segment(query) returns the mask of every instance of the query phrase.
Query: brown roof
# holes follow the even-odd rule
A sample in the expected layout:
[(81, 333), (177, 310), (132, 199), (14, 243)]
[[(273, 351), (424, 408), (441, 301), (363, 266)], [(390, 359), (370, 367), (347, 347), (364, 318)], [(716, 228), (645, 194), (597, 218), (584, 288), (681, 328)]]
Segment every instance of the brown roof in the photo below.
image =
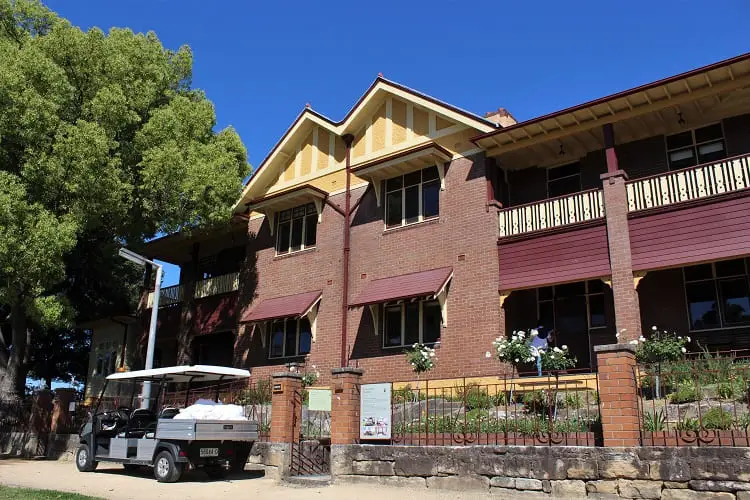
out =
[(323, 291), (312, 291), (299, 294), (279, 297), (264, 300), (254, 308), (242, 316), (241, 322), (250, 322), (261, 321), (280, 318), (291, 317), (297, 318), (305, 314), (321, 297)]
[(437, 294), (445, 285), (451, 277), (453, 272), (452, 267), (447, 267), (375, 280), (369, 283), (363, 292), (349, 305), (352, 307), (426, 296)]

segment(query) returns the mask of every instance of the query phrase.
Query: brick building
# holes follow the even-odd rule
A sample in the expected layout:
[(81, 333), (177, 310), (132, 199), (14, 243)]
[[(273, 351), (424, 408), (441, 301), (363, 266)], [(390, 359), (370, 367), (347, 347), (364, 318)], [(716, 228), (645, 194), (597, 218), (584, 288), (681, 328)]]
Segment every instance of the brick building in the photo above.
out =
[[(731, 349), (747, 347), (750, 333), (750, 159), (750, 54), (519, 123), (503, 109), (482, 118), (380, 77), (339, 123), (306, 107), (251, 177), (226, 228), (190, 235), (172, 235), (149, 243), (148, 256), (181, 265), (181, 285), (162, 290), (157, 346), (159, 359), (248, 367), (262, 377), (291, 362), (304, 365), (303, 371), (319, 371), (325, 383), (334, 367), (347, 365), (365, 368), (365, 382), (412, 379), (401, 348), (418, 341), (436, 343), (439, 360), (431, 378), (497, 375), (503, 368), (485, 355), (495, 337), (542, 323), (558, 330), (557, 342), (569, 345), (583, 369), (593, 368), (593, 346), (616, 342), (615, 331), (624, 330), (619, 341), (628, 341), (653, 324), (693, 336), (696, 348)], [(145, 294), (142, 309), (150, 307), (151, 296)]]

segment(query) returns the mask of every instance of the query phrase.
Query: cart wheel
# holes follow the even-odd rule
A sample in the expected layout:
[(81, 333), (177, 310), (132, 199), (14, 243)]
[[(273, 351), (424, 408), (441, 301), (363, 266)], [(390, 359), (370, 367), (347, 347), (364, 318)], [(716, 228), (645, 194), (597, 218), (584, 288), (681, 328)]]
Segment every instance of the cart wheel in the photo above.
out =
[(154, 474), (157, 481), (169, 483), (177, 482), (180, 478), (184, 470), (184, 463), (176, 463), (172, 454), (168, 451), (163, 451), (158, 454), (154, 463)]
[(76, 465), (79, 471), (84, 472), (93, 472), (97, 468), (98, 462), (94, 460), (89, 448), (87, 444), (83, 444), (79, 446), (76, 455)]
[(221, 466), (210, 466), (204, 468), (205, 471), (209, 478), (214, 479), (221, 479), (225, 478), (227, 472), (225, 468)]

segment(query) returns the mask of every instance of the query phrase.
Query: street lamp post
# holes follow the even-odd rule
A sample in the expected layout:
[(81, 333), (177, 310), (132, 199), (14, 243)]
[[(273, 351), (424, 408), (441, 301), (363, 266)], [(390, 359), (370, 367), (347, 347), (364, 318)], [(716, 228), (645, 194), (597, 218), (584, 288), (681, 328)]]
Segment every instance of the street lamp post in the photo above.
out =
[[(156, 325), (157, 327), (159, 301), (160, 297), (160, 290), (162, 274), (162, 266), (153, 261), (148, 259), (125, 248), (120, 248), (119, 255), (129, 261), (142, 266), (150, 265), (156, 268), (155, 285), (153, 295), (153, 299), (145, 365), (145, 369), (152, 369), (155, 347)], [(151, 389), (151, 382), (147, 381), (143, 383), (142, 398), (142, 408), (149, 408)]]

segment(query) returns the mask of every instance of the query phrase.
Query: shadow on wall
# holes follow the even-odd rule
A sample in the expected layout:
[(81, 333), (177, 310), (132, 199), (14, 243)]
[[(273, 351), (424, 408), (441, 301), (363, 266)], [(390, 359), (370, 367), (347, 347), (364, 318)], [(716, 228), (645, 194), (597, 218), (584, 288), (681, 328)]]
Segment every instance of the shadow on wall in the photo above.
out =
[[(260, 248), (267, 248), (273, 244), (267, 220), (265, 217), (263, 223), (258, 233), (249, 233), (246, 245), (246, 252), (244, 261), (240, 271), (239, 283), (236, 306), (234, 310), (234, 323), (237, 328), (237, 336), (235, 342), (233, 363), (235, 367), (243, 366), (251, 349), (262, 348), (259, 334), (251, 336), (253, 329), (251, 325), (239, 323), (243, 314), (251, 308), (257, 295), (258, 278), (257, 265), (257, 253)], [(252, 337), (256, 337), (258, 346), (253, 346)]]

